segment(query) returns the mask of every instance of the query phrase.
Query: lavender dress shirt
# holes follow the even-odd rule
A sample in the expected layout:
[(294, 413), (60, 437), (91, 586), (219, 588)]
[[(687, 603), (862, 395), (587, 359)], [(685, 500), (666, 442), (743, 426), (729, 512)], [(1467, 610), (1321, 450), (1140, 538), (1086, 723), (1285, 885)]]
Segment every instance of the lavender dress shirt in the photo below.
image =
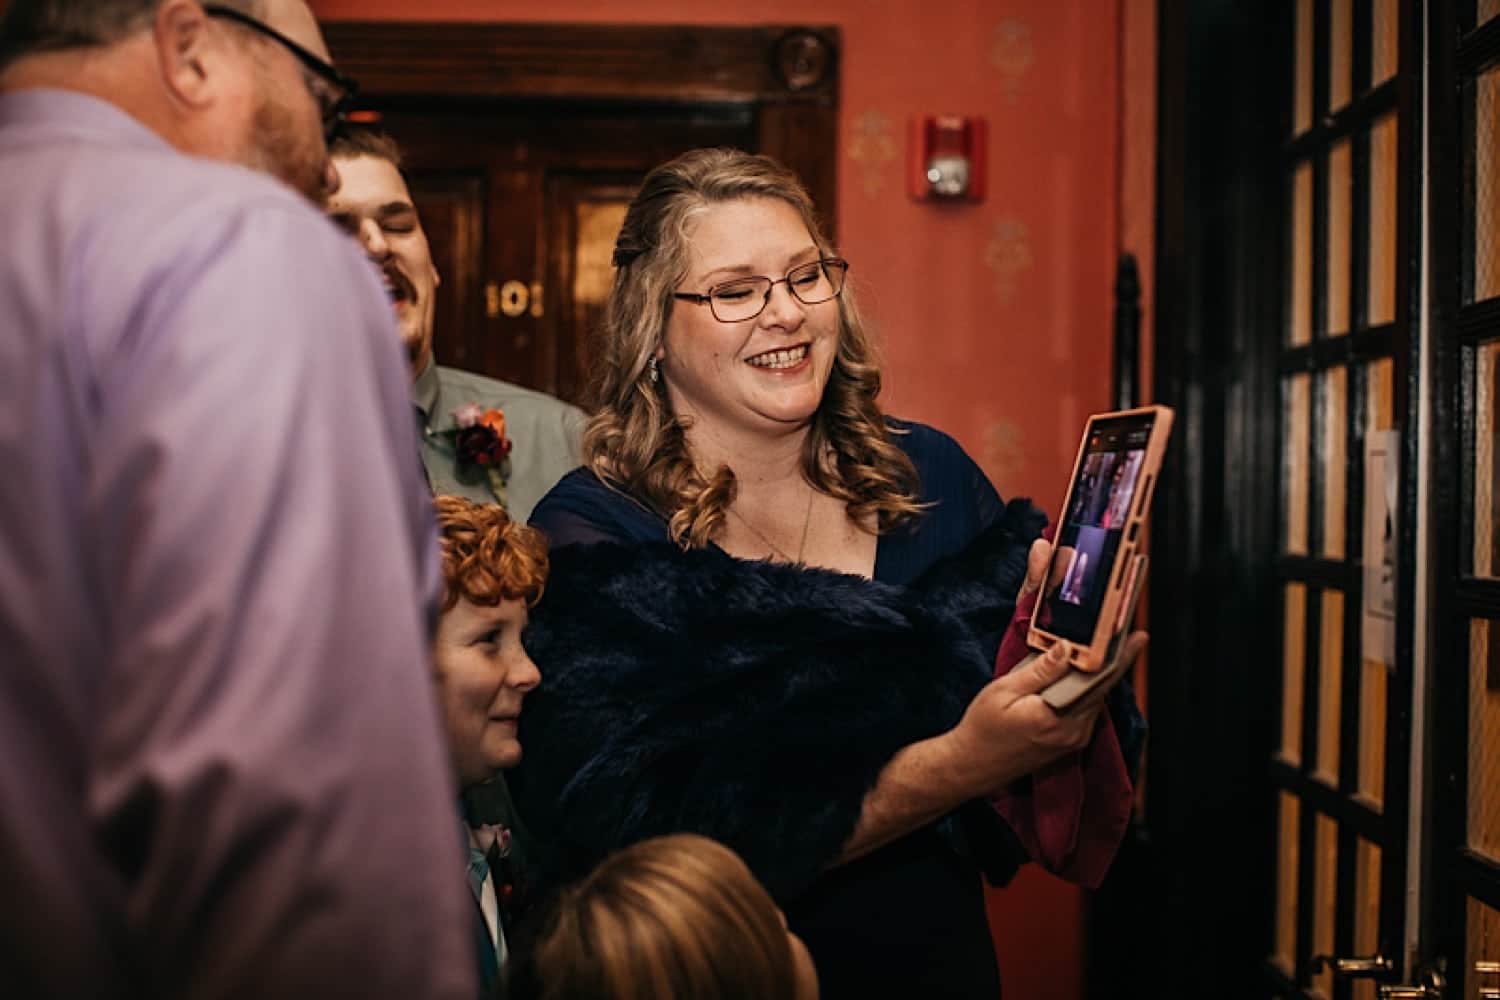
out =
[(439, 579), (431, 512), (419, 472), (406, 373), (384, 294), (360, 251), (287, 188), (245, 169), (185, 157), (110, 104), (70, 92), (34, 90), (0, 96), (0, 546), (0, 994), (18, 997), (473, 997), (472, 919), (452, 810), (453, 791), (428, 664), (428, 611)]

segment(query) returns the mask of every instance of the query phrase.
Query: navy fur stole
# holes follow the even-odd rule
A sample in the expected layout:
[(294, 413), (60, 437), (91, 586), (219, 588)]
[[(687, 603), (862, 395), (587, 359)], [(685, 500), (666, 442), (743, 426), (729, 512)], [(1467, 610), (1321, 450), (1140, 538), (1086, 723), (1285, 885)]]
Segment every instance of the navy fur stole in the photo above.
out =
[(828, 571), (736, 559), (715, 548), (684, 551), (672, 546), (575, 545), (554, 550), (549, 584), (524, 639), (544, 678), (527, 699), (519, 731), (525, 758), (508, 780), (530, 838), (541, 888), (579, 877), (611, 851), (657, 834), (692, 830), (732, 846), (778, 899), (793, 896), (833, 862), (855, 826), (864, 796), (896, 750), (956, 725), (971, 698), (991, 677), (998, 638), (1012, 614), (1030, 543), (1040, 534), (1045, 517), (1026, 501), (1013, 501), (1000, 521), (963, 552), (939, 563), (911, 587), (897, 587)]

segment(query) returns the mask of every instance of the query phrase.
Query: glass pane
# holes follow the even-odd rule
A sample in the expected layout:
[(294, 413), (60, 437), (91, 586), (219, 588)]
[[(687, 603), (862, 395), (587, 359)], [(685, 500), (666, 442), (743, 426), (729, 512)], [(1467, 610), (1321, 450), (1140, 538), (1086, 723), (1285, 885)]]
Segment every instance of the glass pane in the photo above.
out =
[(1500, 413), (1496, 413), (1500, 396), (1500, 340), (1480, 345), (1476, 350), (1474, 397), (1475, 401), (1474, 456), (1475, 479), (1473, 573), (1480, 577), (1493, 577), (1500, 573), (1500, 533), (1495, 530), (1500, 518), (1500, 491), (1496, 487), (1500, 477), (1496, 464), (1500, 451), (1496, 446), (1496, 434), (1500, 432)]
[(1285, 590), (1282, 713), (1280, 755), (1287, 763), (1297, 765), (1301, 764), (1301, 738), (1303, 722), (1303, 696), (1305, 661), (1306, 609), (1306, 586), (1300, 583), (1288, 583)]
[[(1325, 815), (1319, 814), (1316, 819), (1312, 951), (1314, 955), (1335, 955), (1336, 876), (1337, 872), (1337, 827), (1333, 820)], [(1332, 997), (1332, 971), (1327, 969), (1312, 978), (1313, 989), (1325, 997)]]
[(1368, 381), (1366, 427), (1368, 431), (1391, 430), (1395, 428), (1394, 415), (1394, 365), (1391, 359), (1387, 358), (1370, 363), (1367, 375)]
[(606, 303), (612, 287), (615, 270), (612, 261), (614, 245), (624, 220), (628, 204), (623, 201), (603, 201), (585, 200), (579, 202), (576, 209), (577, 242), (575, 251), (573, 301), (601, 307)]
[(1310, 375), (1297, 373), (1286, 380), (1284, 410), (1286, 418), (1284, 468), (1285, 500), (1285, 551), (1295, 555), (1307, 555), (1308, 548), (1309, 450)]
[(1372, 0), (1372, 86), (1376, 86), (1395, 75), (1398, 68), (1399, 16), (1399, 0)]
[(1280, 796), (1277, 866), (1277, 891), (1275, 945), (1272, 961), (1288, 976), (1294, 975), (1295, 967), (1298, 896), (1300, 830), (1300, 800), (1290, 793), (1282, 792)]
[(1500, 961), (1500, 912), (1471, 897), (1468, 902), (1467, 927), (1467, 939), (1466, 986), (1465, 995), (1468, 1000), (1480, 1000), (1480, 987), (1500, 987), (1500, 983), (1495, 976), (1482, 977), (1473, 973), (1476, 963)]
[(1385, 757), (1388, 668), (1378, 660), (1364, 659), (1361, 666), (1358, 780), (1358, 795), (1376, 810), (1382, 810), (1385, 774)]
[(1294, 347), (1305, 345), (1311, 341), (1311, 323), (1313, 270), (1312, 265), (1312, 226), (1313, 172), (1310, 164), (1303, 164), (1296, 169), (1293, 180), (1292, 231), (1292, 258), (1290, 308), (1288, 343)]
[(1472, 221), (1474, 236), (1472, 271), (1472, 301), (1480, 301), (1500, 294), (1500, 248), (1497, 244), (1496, 232), (1500, 225), (1500, 147), (1500, 69), (1492, 69), (1477, 77), (1475, 83), (1474, 152), (1474, 216)]
[(1328, 336), (1337, 336), (1348, 332), (1350, 323), (1350, 291), (1351, 265), (1350, 243), (1351, 191), (1351, 147), (1347, 140), (1332, 146), (1328, 156), (1326, 322)]
[(1468, 825), (1467, 843), (1474, 851), (1500, 863), (1500, 640), (1492, 632), (1490, 620), (1480, 619), (1471, 624), (1469, 679)]
[(1370, 133), (1370, 224), (1368, 264), (1367, 323), (1370, 327), (1395, 321), (1397, 204), (1397, 119), (1393, 114), (1379, 120)]
[(1346, 449), (1347, 427), (1347, 369), (1339, 367), (1328, 370), (1322, 377), (1323, 394), (1322, 419), (1323, 490), (1322, 503), (1323, 517), (1322, 556), (1331, 559), (1344, 559), (1346, 552), (1346, 486), (1347, 466)]
[(1329, 111), (1335, 111), (1349, 103), (1352, 89), (1352, 0), (1330, 0), (1329, 65)]
[[(1378, 846), (1361, 838), (1356, 841), (1356, 850), (1354, 951), (1355, 955), (1374, 955), (1379, 953), (1379, 918), (1381, 879), (1381, 852)], [(1375, 982), (1367, 980), (1355, 980), (1352, 993), (1355, 1000), (1376, 1000)]]
[(1323, 591), (1318, 678), (1319, 699), (1318, 708), (1318, 732), (1315, 777), (1336, 788), (1339, 780), (1343, 634), (1344, 624), (1344, 593), (1331, 589)]
[(1313, 113), (1313, 0), (1296, 0), (1296, 23), (1294, 29), (1296, 52), (1293, 121), (1294, 134), (1299, 134), (1311, 128)]

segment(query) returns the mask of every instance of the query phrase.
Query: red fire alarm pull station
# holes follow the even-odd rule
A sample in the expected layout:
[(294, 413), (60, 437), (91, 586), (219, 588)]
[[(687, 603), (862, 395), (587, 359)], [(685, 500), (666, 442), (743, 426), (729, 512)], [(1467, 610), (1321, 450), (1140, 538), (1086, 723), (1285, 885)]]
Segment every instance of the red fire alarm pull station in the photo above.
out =
[(913, 118), (910, 128), (909, 194), (918, 201), (981, 202), (985, 193), (985, 171), (986, 123), (981, 117), (932, 116)]

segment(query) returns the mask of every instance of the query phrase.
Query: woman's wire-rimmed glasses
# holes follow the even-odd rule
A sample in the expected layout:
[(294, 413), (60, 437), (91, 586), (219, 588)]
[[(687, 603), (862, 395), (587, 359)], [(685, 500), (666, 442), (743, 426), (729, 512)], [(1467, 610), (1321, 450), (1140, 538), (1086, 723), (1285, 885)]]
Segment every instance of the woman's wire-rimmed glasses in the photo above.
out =
[(333, 66), (282, 33), (256, 18), (237, 9), (220, 4), (203, 4), (204, 13), (233, 21), (279, 43), (295, 57), (311, 77), (309, 87), (319, 107), (324, 131), (325, 143), (331, 143), (343, 122), (358, 88), (355, 81), (341, 73)]
[(758, 276), (744, 277), (712, 286), (705, 294), (675, 292), (673, 298), (700, 304), (708, 304), (715, 319), (727, 323), (740, 322), (752, 319), (761, 314), (769, 303), (775, 285), (785, 283), (793, 297), (805, 305), (814, 305), (839, 297), (844, 286), (849, 264), (843, 258), (829, 257), (792, 268), (781, 280)]

